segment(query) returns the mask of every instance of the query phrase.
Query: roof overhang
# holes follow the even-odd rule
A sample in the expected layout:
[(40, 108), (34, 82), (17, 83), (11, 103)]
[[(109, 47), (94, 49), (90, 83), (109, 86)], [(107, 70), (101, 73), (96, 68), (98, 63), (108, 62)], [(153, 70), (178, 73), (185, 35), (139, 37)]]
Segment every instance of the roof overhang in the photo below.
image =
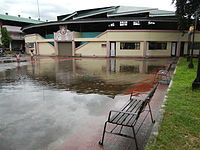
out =
[(155, 18), (157, 17), (149, 18), (135, 18), (131, 17), (129, 18), (107, 18), (103, 19), (99, 18), (94, 20), (95, 19), (84, 19), (74, 20), (64, 21), (60, 21), (48, 22), (40, 24), (36, 24), (28, 26), (22, 28), (22, 31), (28, 30), (34, 28), (46, 27), (51, 26), (56, 26), (72, 24), (79, 24), (96, 23), (110, 23), (124, 21), (146, 21), (163, 22), (175, 22), (173, 23), (177, 22), (177, 19), (175, 18)]

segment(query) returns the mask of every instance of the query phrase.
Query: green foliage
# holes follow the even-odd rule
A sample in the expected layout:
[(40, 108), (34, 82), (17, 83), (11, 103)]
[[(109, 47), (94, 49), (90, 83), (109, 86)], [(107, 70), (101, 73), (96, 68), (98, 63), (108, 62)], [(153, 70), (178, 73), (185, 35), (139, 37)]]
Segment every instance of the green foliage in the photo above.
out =
[(5, 51), (6, 54), (13, 54), (14, 52), (10, 50)]
[(12, 39), (8, 34), (7, 30), (4, 26), (3, 28), (2, 26), (1, 31), (2, 36), (1, 39), (3, 47), (8, 48), (9, 48), (10, 42), (11, 44)]
[(182, 30), (188, 30), (191, 25), (193, 24), (193, 20), (192, 20), (194, 17), (195, 11), (199, 10), (200, 8), (200, 0), (172, 0), (172, 3), (175, 3), (176, 7), (176, 14), (178, 18), (179, 24), (179, 29)]

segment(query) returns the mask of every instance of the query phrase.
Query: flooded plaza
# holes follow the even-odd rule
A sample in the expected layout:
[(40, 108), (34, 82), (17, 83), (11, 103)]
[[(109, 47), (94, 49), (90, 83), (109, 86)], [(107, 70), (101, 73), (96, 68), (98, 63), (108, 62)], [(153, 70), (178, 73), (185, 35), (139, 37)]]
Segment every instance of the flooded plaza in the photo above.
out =
[[(104, 148), (98, 146), (98, 142), (102, 135), (103, 126), (111, 109), (120, 109), (127, 100), (132, 90), (145, 91), (149, 91), (152, 87), (155, 73), (159, 70), (164, 68), (173, 60), (169, 59), (113, 59), (98, 58), (94, 59), (86, 58), (40, 58), (32, 62), (28, 62), (18, 65), (12, 63), (13, 67), (6, 66), (7, 69), (1, 69), (0, 74), (0, 150), (56, 150), (97, 149), (133, 149), (133, 143), (128, 140), (121, 137), (109, 137), (109, 136)], [(150, 131), (146, 130), (140, 134), (145, 137), (148, 137)], [(146, 144), (146, 139), (140, 142), (142, 146)], [(109, 143), (111, 140), (111, 146)]]

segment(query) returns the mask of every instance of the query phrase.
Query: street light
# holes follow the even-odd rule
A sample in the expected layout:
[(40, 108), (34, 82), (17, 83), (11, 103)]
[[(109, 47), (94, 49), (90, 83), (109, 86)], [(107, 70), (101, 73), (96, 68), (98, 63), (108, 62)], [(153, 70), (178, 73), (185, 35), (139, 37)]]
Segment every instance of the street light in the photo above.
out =
[(190, 57), (189, 62), (190, 60), (188, 67), (190, 68), (194, 68), (193, 59), (194, 43), (194, 41), (196, 26), (196, 18), (195, 21), (195, 26), (191, 26), (190, 29), (189, 29), (192, 34), (192, 40), (191, 47), (192, 49), (191, 50)]
[(187, 55), (187, 61), (191, 60), (190, 59), (190, 54), (191, 40), (191, 33), (192, 35), (191, 27), (189, 28), (188, 37), (188, 42)]
[(38, 20), (40, 20), (40, 13), (39, 4), (39, 0), (37, 0), (37, 4), (38, 14)]
[[(199, 50), (198, 62), (197, 73), (196, 79), (193, 81), (192, 86), (193, 89), (197, 89), (200, 88), (200, 44), (198, 44)], [(196, 30), (197, 22), (198, 18), (199, 20), (199, 13), (198, 15), (199, 11), (199, 10), (194, 13), (196, 14), (195, 17), (196, 17), (195, 20), (195, 28)]]

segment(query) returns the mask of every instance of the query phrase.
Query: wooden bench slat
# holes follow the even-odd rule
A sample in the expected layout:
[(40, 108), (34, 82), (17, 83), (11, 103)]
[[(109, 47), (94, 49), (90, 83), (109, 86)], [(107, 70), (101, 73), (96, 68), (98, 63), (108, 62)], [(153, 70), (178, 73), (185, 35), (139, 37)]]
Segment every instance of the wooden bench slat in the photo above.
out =
[[(114, 119), (109, 122), (114, 123), (121, 125), (119, 124), (125, 124), (123, 125), (127, 124), (133, 115), (126, 114), (122, 113), (118, 113), (118, 114)], [(138, 112), (143, 101), (139, 100), (135, 100), (129, 105), (128, 109), (127, 107), (126, 110), (123, 111), (128, 112), (136, 113)]]
[[(130, 121), (128, 120), (131, 119), (132, 115), (124, 114), (120, 119), (118, 122), (118, 124), (125, 124)], [(141, 105), (142, 101), (139, 101), (135, 104), (137, 105), (135, 105), (128, 110), (127, 112), (130, 112), (137, 113)]]
[[(133, 100), (129, 100), (127, 104), (123, 107), (122, 108), (120, 111), (125, 111), (126, 108), (130, 105), (132, 104), (130, 103), (135, 103), (136, 101), (136, 99), (131, 99)], [(119, 112), (115, 114), (109, 119), (110, 121), (111, 122), (117, 118), (119, 118), (117, 117), (121, 114)]]

